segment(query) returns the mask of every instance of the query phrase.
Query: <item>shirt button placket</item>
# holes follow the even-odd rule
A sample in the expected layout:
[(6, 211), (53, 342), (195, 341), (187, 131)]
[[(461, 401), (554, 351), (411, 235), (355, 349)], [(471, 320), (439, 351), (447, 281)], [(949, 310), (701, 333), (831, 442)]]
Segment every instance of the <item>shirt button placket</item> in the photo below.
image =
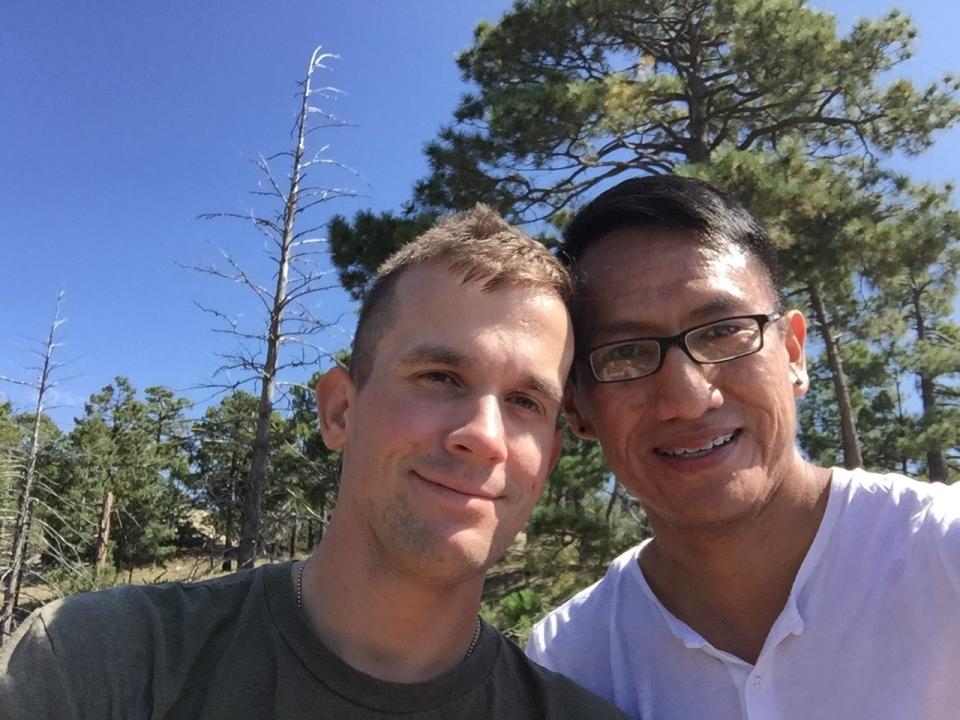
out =
[(747, 679), (746, 686), (746, 717), (750, 720), (773, 720), (774, 716), (767, 687), (767, 682), (763, 675), (758, 674), (755, 670)]

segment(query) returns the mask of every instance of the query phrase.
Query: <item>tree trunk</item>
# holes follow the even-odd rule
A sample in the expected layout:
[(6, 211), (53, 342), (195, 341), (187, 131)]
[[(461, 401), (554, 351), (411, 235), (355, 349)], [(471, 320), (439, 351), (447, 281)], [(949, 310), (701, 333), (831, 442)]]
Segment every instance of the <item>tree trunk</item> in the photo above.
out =
[(99, 575), (105, 562), (108, 550), (110, 538), (112, 512), (114, 500), (114, 494), (109, 491), (104, 495), (100, 516), (99, 527), (95, 548), (95, 565), (94, 563), (95, 574)]
[[(921, 397), (923, 408), (922, 424), (926, 427), (935, 422), (937, 405), (934, 378), (921, 369), (918, 371)], [(934, 482), (948, 482), (948, 475), (947, 466), (942, 447), (928, 446), (926, 452), (928, 478)], [(927, 338), (925, 322), (922, 310), (922, 288), (914, 287), (912, 297), (916, 333), (918, 342), (924, 342)]]
[(42, 407), (39, 401), (34, 421), (27, 467), (22, 478), (12, 538), (9, 565), (4, 584), (3, 604), (0, 613), (0, 642), (13, 631), (15, 617), (18, 606), (23, 563), (26, 557), (28, 536), (33, 505), (32, 496), (39, 439), (39, 425)]
[(861, 467), (863, 463), (860, 444), (844, 372), (836, 338), (831, 329), (831, 324), (818, 286), (813, 282), (808, 288), (811, 303), (823, 340), (837, 400), (841, 423), (841, 434), (845, 468), (851, 469)]
[[(948, 482), (948, 475), (947, 466), (942, 448), (938, 447), (927, 447), (926, 452), (928, 475), (930, 480), (934, 482)], [(936, 404), (934, 383), (932, 379), (921, 372), (920, 379), (921, 398), (923, 405), (923, 420), (928, 423), (935, 415)]]
[(307, 540), (308, 552), (312, 551), (315, 541), (315, 537), (314, 520), (308, 520), (307, 525)]
[(608, 526), (610, 525), (610, 519), (617, 500), (619, 499), (621, 487), (619, 482), (615, 482), (612, 492), (605, 511), (605, 520)]
[[(251, 468), (242, 491), (243, 508), (237, 570), (252, 568), (255, 560), (260, 532), (260, 516), (262, 503), (263, 487), (269, 453), (270, 423), (272, 413), (273, 377), (264, 375), (262, 386)], [(271, 341), (267, 359), (276, 358), (276, 345)]]
[(11, 543), (10, 560), (4, 585), (3, 605), (0, 609), (0, 644), (13, 630), (15, 617), (19, 602), (20, 586), (23, 574), (23, 564), (26, 557), (28, 536), (31, 523), (34, 503), (32, 496), (39, 446), (40, 424), (44, 406), (45, 395), (49, 386), (50, 374), (54, 368), (53, 354), (57, 344), (55, 340), (56, 330), (62, 322), (60, 318), (62, 292), (58, 297), (54, 320), (51, 324), (40, 374), (36, 387), (37, 391), (37, 399), (26, 468), (21, 481), (18, 499), (18, 506)]
[[(23, 578), (26, 567), (26, 559), (28, 554), (29, 542), (24, 547), (24, 562), (21, 563), (19, 569), (19, 576), (16, 585), (17, 589), (16, 604), (19, 605), (19, 596), (23, 583)], [(35, 507), (37, 503), (37, 498), (31, 498), (30, 509), (27, 517), (26, 536), (29, 537), (33, 519)]]
[(234, 498), (231, 490), (231, 507), (227, 509), (225, 525), (225, 537), (223, 559), (221, 567), (222, 571), (232, 571), (232, 540), (234, 533), (234, 511), (232, 505)]
[(290, 530), (289, 553), (289, 558), (294, 559), (296, 555), (299, 522), (294, 521)]

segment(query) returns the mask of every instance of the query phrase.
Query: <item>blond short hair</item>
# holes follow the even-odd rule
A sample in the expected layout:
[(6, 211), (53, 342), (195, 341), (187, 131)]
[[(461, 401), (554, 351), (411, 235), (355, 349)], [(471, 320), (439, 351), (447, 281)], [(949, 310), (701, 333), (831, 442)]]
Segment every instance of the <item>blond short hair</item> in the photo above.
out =
[(399, 278), (410, 267), (426, 264), (437, 264), (460, 276), (463, 283), (479, 283), (485, 293), (505, 287), (531, 288), (554, 294), (564, 302), (569, 302), (572, 292), (572, 283), (568, 271), (543, 245), (509, 224), (497, 213), (486, 205), (477, 204), (473, 209), (448, 217), (397, 251), (381, 264), (362, 305), (351, 356), (350, 372), (359, 387), (366, 381), (372, 370), (376, 345), (391, 319), (393, 291)]

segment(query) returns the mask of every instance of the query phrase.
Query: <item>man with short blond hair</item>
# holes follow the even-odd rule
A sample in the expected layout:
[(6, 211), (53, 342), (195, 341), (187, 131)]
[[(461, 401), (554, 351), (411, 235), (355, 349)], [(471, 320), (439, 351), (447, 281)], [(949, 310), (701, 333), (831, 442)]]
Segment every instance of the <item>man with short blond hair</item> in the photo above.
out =
[(561, 449), (557, 418), (573, 350), (565, 302), (570, 283), (564, 270), (543, 247), (514, 230), (484, 207), (448, 220), (385, 263), (361, 312), (351, 371), (334, 367), (315, 388), (321, 432), (328, 447), (343, 451), (338, 506), (319, 544), (305, 562), (274, 565), (200, 584), (130, 587), (66, 599), (34, 613), (0, 655), (0, 715), (4, 720), (108, 717), (185, 719), (242, 718), (407, 718), (414, 720), (465, 718), (623, 718), (613, 707), (559, 675), (543, 670), (477, 616), (485, 572), (503, 553), (526, 520)]

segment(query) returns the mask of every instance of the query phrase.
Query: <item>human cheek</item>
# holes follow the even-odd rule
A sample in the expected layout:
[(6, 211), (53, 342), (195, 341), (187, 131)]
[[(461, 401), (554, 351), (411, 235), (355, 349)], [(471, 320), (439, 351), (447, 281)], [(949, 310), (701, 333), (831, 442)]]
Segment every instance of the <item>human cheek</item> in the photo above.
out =
[(540, 496), (548, 473), (552, 447), (552, 432), (550, 437), (540, 437), (536, 434), (515, 434), (508, 446), (508, 460), (506, 468), (507, 482), (516, 495), (530, 499), (530, 505), (534, 504)]
[(765, 366), (749, 368), (752, 371), (742, 373), (736, 386), (737, 390), (730, 393), (739, 399), (749, 424), (746, 431), (756, 436), (758, 445), (758, 451), (761, 455), (770, 456), (781, 451), (785, 436), (789, 434), (795, 418), (795, 406), (789, 381), (780, 376), (775, 367)]
[(440, 398), (424, 395), (414, 394), (395, 403), (389, 408), (393, 422), (392, 431), (404, 435), (433, 434), (447, 430), (454, 424), (455, 409), (453, 403)]
[(601, 443), (610, 465), (615, 472), (624, 470), (628, 459), (635, 455), (636, 450), (648, 442), (652, 431), (649, 420), (653, 418), (648, 397), (643, 388), (631, 387), (629, 382), (609, 385), (599, 387), (590, 397), (588, 418), (596, 436)]

